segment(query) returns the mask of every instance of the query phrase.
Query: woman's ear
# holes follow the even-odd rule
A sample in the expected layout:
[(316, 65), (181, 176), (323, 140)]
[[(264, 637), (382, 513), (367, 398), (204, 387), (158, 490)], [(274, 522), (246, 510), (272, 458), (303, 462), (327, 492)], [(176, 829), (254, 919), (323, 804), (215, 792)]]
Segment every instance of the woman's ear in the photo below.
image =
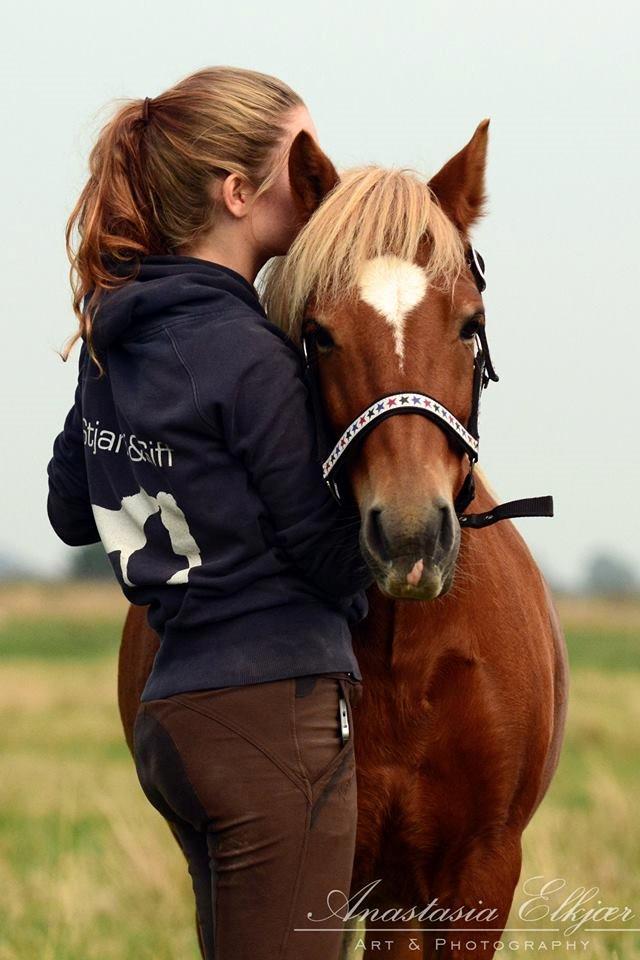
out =
[(241, 175), (235, 172), (230, 172), (221, 182), (219, 188), (219, 193), (223, 203), (231, 215), (240, 218), (246, 216), (250, 209), (250, 202), (255, 190)]
[(325, 196), (339, 181), (338, 173), (330, 160), (310, 134), (305, 130), (301, 130), (291, 144), (288, 162), (289, 178), (293, 196), (299, 211), (301, 220), (304, 224), (320, 204)]
[(444, 211), (463, 234), (467, 233), (470, 228), (483, 214), (483, 209), (486, 201), (485, 186), (485, 173), (488, 139), (489, 118), (479, 124), (470, 141), (456, 155), (452, 157), (430, 181), (429, 185)]

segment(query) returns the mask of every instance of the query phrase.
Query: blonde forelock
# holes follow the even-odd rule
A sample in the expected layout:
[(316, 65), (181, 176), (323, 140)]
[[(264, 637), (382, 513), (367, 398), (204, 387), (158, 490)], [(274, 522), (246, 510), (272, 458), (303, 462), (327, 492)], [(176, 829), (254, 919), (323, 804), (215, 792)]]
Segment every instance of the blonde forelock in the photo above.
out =
[(464, 266), (464, 244), (456, 228), (443, 211), (428, 185), (413, 170), (363, 166), (342, 173), (339, 183), (326, 197), (298, 235), (286, 256), (272, 259), (261, 282), (262, 300), (270, 320), (285, 330), (292, 339), (299, 343), (305, 307), (311, 295), (321, 305), (358, 299), (358, 278), (363, 264), (371, 258), (389, 254), (414, 262), (421, 241), (428, 241), (429, 255), (425, 268), (429, 283), (452, 286)]

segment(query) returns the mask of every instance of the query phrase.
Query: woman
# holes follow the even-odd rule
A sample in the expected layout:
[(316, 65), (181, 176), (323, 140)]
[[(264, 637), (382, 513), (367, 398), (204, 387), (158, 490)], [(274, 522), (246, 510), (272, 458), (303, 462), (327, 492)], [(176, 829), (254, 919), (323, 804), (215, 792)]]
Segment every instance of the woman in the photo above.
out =
[(187, 858), (196, 900), (198, 935), (204, 958), (330, 958), (339, 956), (340, 925), (331, 914), (331, 890), (348, 894), (355, 838), (356, 804), (351, 711), (362, 680), (347, 627), (368, 612), (364, 590), (373, 580), (358, 550), (359, 518), (335, 505), (322, 479), (299, 352), (263, 312), (253, 282), (266, 260), (286, 252), (302, 223), (288, 177), (288, 148), (302, 129), (316, 142), (315, 127), (300, 97), (273, 76), (221, 66), (196, 73), (152, 100), (126, 102), (101, 132), (90, 157), (90, 177), (69, 220), (67, 232), (81, 345), (78, 388), (49, 466), (49, 518), (58, 535), (71, 546), (102, 541), (127, 599), (148, 606), (148, 619), (162, 640), (136, 719), (133, 755), (146, 797), (168, 821)]

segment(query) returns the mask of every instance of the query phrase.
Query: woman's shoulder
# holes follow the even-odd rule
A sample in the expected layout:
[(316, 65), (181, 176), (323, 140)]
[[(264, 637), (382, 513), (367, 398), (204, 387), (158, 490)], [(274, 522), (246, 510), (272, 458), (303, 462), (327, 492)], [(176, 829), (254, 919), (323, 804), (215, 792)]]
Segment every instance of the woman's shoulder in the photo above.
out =
[(173, 341), (188, 349), (194, 358), (206, 362), (208, 358), (216, 357), (233, 366), (245, 366), (261, 359), (277, 364), (280, 357), (284, 363), (299, 365), (302, 359), (302, 351), (286, 332), (262, 314), (244, 307), (234, 307), (223, 311), (213, 309), (203, 314), (186, 318), (166, 329)]

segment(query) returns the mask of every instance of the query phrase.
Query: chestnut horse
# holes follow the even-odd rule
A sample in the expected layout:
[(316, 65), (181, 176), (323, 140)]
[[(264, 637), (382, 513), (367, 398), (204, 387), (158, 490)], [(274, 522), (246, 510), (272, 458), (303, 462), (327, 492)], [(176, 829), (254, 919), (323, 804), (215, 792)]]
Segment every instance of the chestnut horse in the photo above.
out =
[[(351, 897), (361, 911), (392, 911), (368, 920), (364, 946), (372, 951), (381, 940), (385, 956), (492, 957), (508, 916), (521, 868), (521, 835), (549, 786), (558, 761), (566, 711), (567, 668), (564, 642), (550, 593), (521, 535), (508, 519), (482, 530), (461, 529), (454, 503), (468, 471), (467, 456), (431, 418), (407, 412), (386, 418), (367, 434), (348, 466), (347, 480), (361, 515), (361, 548), (377, 580), (368, 592), (369, 616), (351, 630), (364, 681), (354, 732), (358, 789), (358, 832), (351, 890), (330, 897), (327, 915)], [(406, 391), (429, 393), (465, 424), (471, 416), (475, 339), (485, 320), (482, 298), (463, 255), (470, 229), (483, 212), (488, 121), (484, 121), (466, 146), (426, 185), (408, 171), (368, 167), (339, 176), (309, 135), (300, 134), (290, 149), (290, 179), (304, 225), (287, 256), (274, 263), (263, 293), (269, 316), (298, 342), (311, 323), (318, 343), (318, 374), (326, 420), (336, 437), (362, 411), (380, 397)], [(141, 693), (159, 641), (147, 625), (144, 608), (129, 609), (119, 663), (119, 703), (128, 743)], [(477, 471), (474, 507), (487, 511), (497, 503), (482, 474)], [(435, 900), (445, 919), (411, 918)], [(348, 917), (344, 928), (352, 932), (356, 922)], [(470, 915), (482, 907), (492, 913)]]

